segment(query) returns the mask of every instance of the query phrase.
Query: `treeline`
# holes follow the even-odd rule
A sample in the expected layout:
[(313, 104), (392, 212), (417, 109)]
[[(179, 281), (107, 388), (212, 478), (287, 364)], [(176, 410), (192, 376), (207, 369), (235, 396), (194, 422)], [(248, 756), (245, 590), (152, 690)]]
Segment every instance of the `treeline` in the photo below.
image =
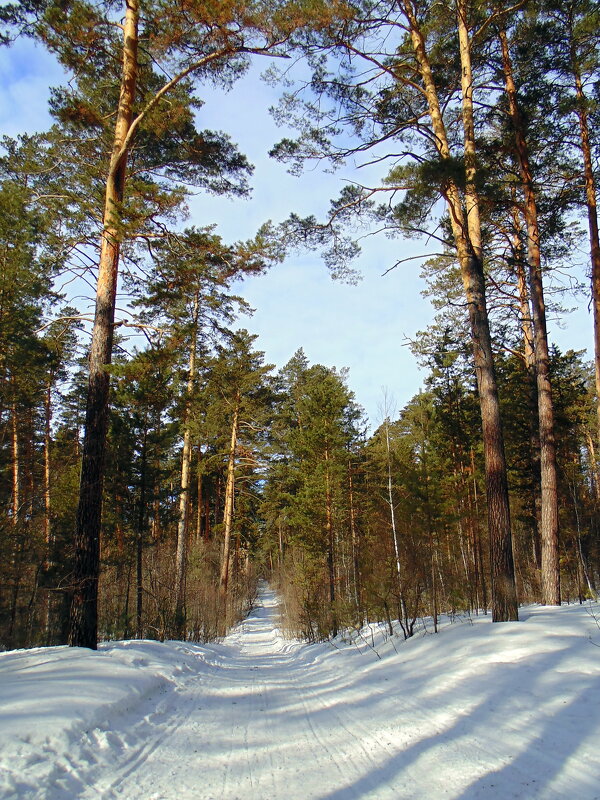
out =
[[(498, 346), (520, 351), (528, 364), (536, 432), (533, 442), (540, 482), (541, 601), (560, 604), (559, 499), (555, 416), (547, 323), (548, 291), (553, 269), (565, 268), (583, 238), (569, 224), (582, 213), (588, 217), (589, 233), (585, 247), (590, 255), (592, 281), (591, 306), (598, 306), (600, 269), (594, 164), (598, 148), (592, 120), (597, 112), (598, 43), (594, 32), (598, 10), (594, 3), (527, 2), (515, 5), (465, 2), (442, 4), (407, 0), (399, 3), (369, 2), (356, 4), (334, 36), (310, 36), (311, 78), (283, 99), (280, 118), (294, 120), (300, 136), (282, 140), (271, 152), (300, 170), (306, 162), (337, 164), (350, 158), (362, 160), (364, 166), (386, 165), (386, 174), (347, 186), (333, 204), (328, 224), (318, 232), (332, 244), (327, 256), (340, 268), (353, 247), (342, 239), (346, 223), (360, 221), (389, 236), (426, 236), (437, 248), (433, 291), (443, 290), (436, 300), (451, 320), (451, 308), (464, 303), (468, 318), (465, 334), (469, 339), (476, 374), (482, 429), (494, 621), (514, 620), (518, 618), (507, 466), (496, 360)], [(314, 219), (294, 220), (300, 230), (312, 230)], [(394, 266), (405, 268), (412, 259), (400, 256)], [(595, 311), (596, 338), (600, 328)]]
[[(240, 255), (222, 246), (213, 234), (189, 231), (159, 245), (159, 257), (131, 289), (139, 325), (146, 333), (147, 347), (129, 350), (117, 339), (111, 373), (112, 389), (108, 424), (102, 535), (102, 587), (99, 610), (101, 637), (182, 636), (213, 638), (246, 611), (254, 593), (255, 577), (249, 563), (250, 544), (256, 539), (260, 462), (253, 454), (254, 442), (263, 438), (273, 391), (265, 377), (268, 372), (247, 331), (230, 329), (238, 309), (246, 304), (229, 291)], [(2, 276), (4, 365), (8, 375), (2, 419), (2, 599), (0, 623), (2, 643), (11, 646), (67, 641), (73, 577), (74, 541), (85, 412), (86, 357), (80, 319), (73, 309), (63, 308), (51, 323), (44, 322), (43, 309), (55, 303), (50, 279), (30, 281), (5, 271)], [(243, 249), (244, 270), (251, 268), (251, 258)], [(232, 532), (234, 497), (237, 516)], [(193, 246), (194, 259), (190, 262), (188, 246)]]
[[(254, 347), (254, 338), (242, 330), (223, 332), (213, 341), (195, 313), (195, 296), (176, 295), (180, 325), (161, 341), (130, 356), (118, 349), (114, 365), (104, 506), (98, 634), (103, 638), (140, 637), (210, 639), (222, 634), (251, 604), (258, 576), (276, 582), (283, 598), (287, 630), (314, 641), (371, 619), (399, 626), (410, 637), (419, 618), (444, 613), (485, 613), (491, 596), (482, 442), (474, 376), (468, 352), (447, 334), (432, 353), (426, 387), (397, 415), (390, 412), (371, 436), (342, 374), (321, 365), (310, 365), (301, 350), (276, 374)], [(3, 516), (2, 643), (9, 646), (61, 643), (67, 636), (83, 408), (81, 370), (66, 346), (50, 372), (46, 360), (56, 359), (56, 349), (15, 370), (13, 405), (3, 418), (2, 483), (7, 512)], [(577, 352), (554, 352), (551, 359), (557, 411), (561, 522), (560, 560), (563, 600), (580, 600), (593, 596), (600, 580), (600, 540), (594, 443), (595, 415), (592, 371)], [(530, 451), (532, 421), (526, 367), (517, 354), (499, 358), (499, 373), (508, 454), (517, 590), (522, 603), (540, 600), (539, 478)], [(55, 333), (57, 341), (72, 341), (64, 324)]]
[[(341, 628), (361, 626), (366, 619), (386, 622), (391, 631), (397, 619), (405, 636), (412, 635), (418, 618), (431, 616), (436, 627), (438, 613), (487, 613), (492, 593), (484, 484), (483, 446), (475, 380), (470, 358), (459, 343), (446, 337), (432, 354), (426, 386), (396, 417), (387, 416), (373, 434), (366, 437), (360, 414), (339, 375), (322, 367), (308, 367), (299, 353), (283, 371), (287, 397), (286, 425), (275, 429), (278, 457), (271, 465), (264, 493), (265, 540), (270, 546), (270, 563), (277, 563), (288, 622), (294, 631), (312, 639), (324, 637)], [(594, 451), (595, 407), (592, 372), (579, 353), (552, 351), (550, 364), (555, 387), (561, 536), (560, 557), (562, 596), (566, 602), (595, 596), (599, 575), (598, 492)], [(539, 524), (539, 474), (531, 458), (530, 441), (532, 420), (526, 368), (518, 356), (511, 354), (498, 358), (498, 371), (501, 394), (506, 432), (517, 591), (521, 602), (538, 602), (541, 595), (541, 548)]]
[[(2, 243), (0, 304), (2, 553), (1, 624), (6, 645), (61, 641), (93, 647), (100, 636), (210, 637), (221, 634), (250, 601), (255, 569), (279, 576), (291, 627), (314, 639), (368, 619), (399, 620), (408, 637), (419, 614), (490, 607), (495, 621), (517, 619), (519, 599), (555, 604), (594, 592), (598, 578), (596, 445), (600, 404), (600, 247), (596, 207), (598, 80), (598, 4), (584, 0), (524, 3), (296, 0), (185, 4), (27, 1), (2, 7), (3, 42), (30, 35), (53, 52), (69, 75), (69, 83), (51, 93), (51, 130), (3, 142), (0, 176)], [(425, 237), (424, 268), (440, 317), (414, 346), (429, 372), (425, 390), (395, 419), (390, 412), (370, 439), (341, 373), (307, 364), (300, 353), (274, 378), (248, 335), (233, 326), (244, 301), (233, 293), (235, 280), (275, 264), (291, 245), (325, 248), (328, 266), (342, 275), (359, 249), (349, 234), (357, 223), (392, 237)], [(293, 56), (301, 71), (277, 113), (299, 133), (276, 144), (271, 154), (298, 169), (315, 161), (334, 167), (351, 159), (381, 167), (371, 186), (358, 179), (334, 200), (328, 220), (290, 218), (277, 227), (266, 225), (253, 240), (227, 245), (209, 227), (183, 229), (188, 193), (200, 190), (243, 196), (253, 169), (224, 133), (196, 128), (203, 86), (229, 87), (259, 56)], [(560, 354), (547, 335), (548, 296), (579, 253), (589, 253), (595, 337), (595, 382), (577, 353)], [(97, 293), (90, 318), (73, 306), (89, 286)], [(128, 328), (146, 341), (132, 348)], [(395, 267), (409, 269), (401, 252)], [(587, 234), (576, 223), (587, 217)]]

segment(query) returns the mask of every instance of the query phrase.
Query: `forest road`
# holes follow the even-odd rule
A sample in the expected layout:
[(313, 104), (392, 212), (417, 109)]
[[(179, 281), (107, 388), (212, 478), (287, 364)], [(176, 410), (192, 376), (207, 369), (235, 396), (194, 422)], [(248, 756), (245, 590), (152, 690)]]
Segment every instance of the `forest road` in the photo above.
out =
[[(503, 681), (484, 690), (492, 695), (487, 708), (477, 690), (482, 665), (475, 659), (460, 660), (454, 675), (439, 673), (437, 640), (423, 641), (423, 659), (411, 668), (408, 650), (381, 661), (369, 646), (338, 649), (328, 644), (309, 645), (284, 638), (279, 629), (278, 601), (274, 592), (263, 586), (254, 611), (221, 642), (200, 646), (178, 642), (168, 643), (192, 665), (178, 677), (175, 687), (145, 698), (111, 718), (103, 730), (89, 731), (85, 757), (72, 759), (70, 794), (43, 795), (45, 800), (289, 800), (411, 800), (506, 798), (564, 800), (566, 787), (576, 778), (580, 798), (599, 798), (594, 764), (571, 753), (568, 757), (569, 770), (559, 777), (552, 749), (520, 722), (497, 714), (493, 707), (505, 690)], [(498, 735), (489, 735), (492, 717)]]
[[(376, 680), (365, 697), (364, 675), (355, 686), (356, 674), (335, 651), (284, 639), (278, 628), (278, 601), (274, 592), (263, 587), (253, 612), (220, 643), (198, 649), (174, 642), (181, 650), (198, 655), (198, 673), (188, 673), (173, 692), (145, 699), (132, 716), (115, 721), (96, 748), (91, 741), (89, 772), (77, 775), (81, 800), (124, 798), (131, 800), (342, 800), (370, 797), (382, 800), (416, 796), (408, 776), (400, 777), (394, 769), (387, 769), (399, 747), (398, 727), (387, 736), (377, 712), (385, 691)], [(369, 653), (367, 663), (376, 664), (376, 655)]]

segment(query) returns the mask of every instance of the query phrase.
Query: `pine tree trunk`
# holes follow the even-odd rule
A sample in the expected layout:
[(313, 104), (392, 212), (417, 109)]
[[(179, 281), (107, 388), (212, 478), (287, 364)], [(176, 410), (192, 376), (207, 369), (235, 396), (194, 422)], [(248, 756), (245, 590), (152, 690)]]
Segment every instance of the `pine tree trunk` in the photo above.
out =
[(600, 441), (600, 239), (597, 208), (597, 200), (589, 132), (588, 118), (582, 81), (574, 50), (572, 47), (571, 60), (577, 100), (576, 111), (579, 124), (581, 145), (584, 167), (584, 176), (590, 245), (592, 302), (594, 325), (594, 355), (598, 434)]
[(240, 571), (240, 537), (238, 532), (235, 536), (234, 548), (233, 567), (233, 576), (234, 582), (239, 579)]
[(457, 12), (457, 24), (459, 39), (459, 47), (461, 66), (461, 91), (464, 147), (465, 177), (465, 206), (467, 229), (470, 247), (477, 260), (483, 262), (483, 254), (481, 236), (481, 225), (479, 207), (479, 199), (476, 185), (477, 165), (473, 103), (473, 81), (468, 23), (468, 3), (464, 0), (457, 0), (456, 4)]
[(356, 510), (354, 498), (354, 493), (353, 470), (351, 461), (349, 459), (348, 466), (349, 513), (350, 519), (351, 545), (352, 551), (352, 567), (353, 589), (353, 596), (357, 614), (357, 621), (360, 625), (362, 621), (362, 600), (360, 562), (360, 546), (358, 530), (356, 522)]
[(518, 105), (506, 32), (499, 31), (505, 77), (505, 89), (515, 136), (515, 143), (525, 201), (524, 210), (526, 224), (530, 290), (533, 324), (540, 442), (541, 508), (541, 520), (542, 602), (551, 605), (560, 605), (560, 575), (558, 545), (558, 490), (553, 402), (549, 368), (549, 353), (542, 276), (540, 241), (537, 208), (524, 125)]
[(208, 492), (205, 492), (204, 503), (204, 541), (208, 543), (210, 539), (211, 533), (210, 505), (210, 496)]
[(515, 193), (513, 195), (513, 203), (512, 214), (514, 230), (513, 248), (514, 256), (514, 266), (518, 289), (524, 360), (529, 382), (528, 400), (530, 421), (530, 459), (533, 478), (532, 498), (533, 512), (533, 534), (535, 561), (537, 569), (541, 568), (540, 534), (541, 528), (541, 475), (537, 385), (533, 323), (522, 243), (523, 234), (520, 211), (517, 206)]
[(12, 496), (11, 500), (12, 512), (11, 520), (12, 534), (12, 555), (13, 583), (10, 604), (8, 634), (8, 641), (12, 642), (16, 626), (17, 608), (20, 586), (21, 560), (21, 534), (20, 529), (21, 491), (21, 484), (20, 475), (21, 471), (20, 456), (19, 428), (16, 401), (13, 400), (11, 408), (11, 444), (12, 478)]
[(11, 501), (12, 509), (12, 523), (13, 529), (17, 529), (20, 514), (21, 498), (20, 465), (20, 456), (19, 437), (18, 418), (16, 401), (13, 401), (11, 409), (11, 429), (12, 491), (12, 497)]
[[(52, 548), (51, 507), (51, 462), (50, 458), (52, 409), (51, 396), (51, 380), (49, 380), (46, 387), (44, 409), (45, 413), (44, 442), (44, 511), (43, 529), (45, 550), (43, 565), (43, 571), (47, 573), (52, 564), (51, 558)], [(45, 641), (49, 644), (51, 629), (52, 603), (52, 593), (46, 589), (45, 597), (44, 622)]]
[(202, 452), (200, 446), (197, 447), (197, 489), (196, 520), (195, 541), (198, 545), (202, 540), (202, 522), (204, 502), (203, 493)]
[(586, 429), (585, 434), (589, 459), (592, 471), (592, 493), (596, 506), (600, 506), (600, 483), (598, 479), (599, 471), (598, 461), (596, 455), (594, 441), (590, 433)]
[(25, 474), (24, 489), (24, 508), (26, 509), (27, 525), (29, 527), (30, 522), (33, 518), (34, 514), (35, 480), (34, 476), (35, 468), (36, 456), (34, 444), (35, 431), (36, 427), (33, 418), (33, 409), (29, 408), (26, 414), (25, 459), (24, 460)]
[[(466, 219), (458, 185), (449, 177), (445, 185), (444, 192), (467, 301), (483, 431), (492, 589), (492, 613), (494, 621), (518, 620), (518, 611), (512, 550), (512, 537), (504, 444), (486, 301), (484, 275), (481, 254), (481, 236), (477, 233), (478, 211)], [(424, 38), (418, 24), (412, 0), (402, 0), (408, 21), (414, 50), (422, 79), (437, 150), (442, 160), (450, 160), (451, 153), (436, 88), (426, 50)], [(470, 181), (473, 185), (469, 192), (469, 207), (472, 211), (477, 200), (474, 186), (475, 150), (468, 118), (473, 103), (468, 90), (464, 107), (465, 155), (470, 167)], [(472, 87), (469, 58), (466, 86)], [(469, 53), (461, 46), (461, 58), (465, 58)]]
[(279, 516), (278, 523), (278, 566), (281, 571), (284, 561), (284, 547), (283, 530), (283, 526), (281, 516)]
[[(425, 458), (422, 459), (425, 474), (423, 476), (423, 483), (425, 490), (425, 500), (427, 531), (430, 560), (431, 586), (432, 596), (432, 613), (434, 628), (434, 632), (438, 633), (438, 610), (437, 587), (437, 578), (436, 574), (437, 564), (437, 550), (434, 535), (429, 492), (430, 478)], [(471, 584), (467, 570), (467, 580), (470, 586)]]
[(191, 445), (190, 416), (190, 405), (193, 392), (196, 370), (197, 329), (199, 314), (199, 292), (197, 291), (194, 298), (192, 325), (192, 336), (190, 346), (189, 369), (186, 391), (186, 407), (184, 415), (184, 439), (182, 457), (182, 466), (179, 505), (179, 512), (176, 559), (176, 588), (175, 621), (177, 636), (181, 638), (184, 634), (185, 620), (185, 587), (187, 552), (188, 523), (190, 502), (190, 473), (192, 449)]
[(228, 589), (229, 577), (229, 568), (231, 545), (231, 536), (233, 520), (235, 487), (235, 459), (239, 421), (240, 403), (241, 399), (238, 391), (235, 398), (235, 402), (231, 433), (230, 450), (229, 450), (225, 496), (224, 519), (224, 534), (223, 549), (220, 578), (220, 590), (222, 597), (226, 598)]
[(140, 490), (138, 512), (136, 546), (136, 638), (143, 639), (143, 551), (145, 539), (147, 514), (146, 509), (147, 481), (147, 440), (148, 436), (147, 419), (145, 419), (141, 456), (140, 473)]
[(119, 255), (122, 236), (120, 221), (120, 207), (124, 193), (127, 153), (120, 152), (131, 123), (136, 89), (139, 9), (138, 0), (126, 0), (126, 10), (123, 34), (123, 69), (112, 156), (106, 183), (103, 227), (98, 273), (95, 315), (89, 361), (89, 376), (79, 496), (75, 538), (75, 549), (69, 629), (69, 645), (97, 649), (97, 605), (100, 551), (100, 535), (106, 440), (108, 417), (109, 375), (106, 367), (111, 363)]
[(143, 549), (142, 538), (138, 535), (136, 538), (136, 637), (138, 640), (143, 638)]
[(465, 199), (468, 240), (465, 247), (464, 266), (461, 266), (469, 307), (482, 418), (485, 457), (492, 586), (492, 621), (518, 620), (518, 613), (512, 545), (512, 537), (504, 445), (486, 302), (479, 204), (476, 187), (477, 170), (473, 105), (473, 83), (469, 36), (467, 24), (467, 2), (460, 0), (457, 4), (457, 13), (461, 67), (461, 84), (465, 161)]
[(43, 526), (44, 540), (46, 548), (46, 561), (50, 549), (52, 533), (51, 530), (51, 496), (50, 485), (51, 467), (50, 458), (51, 436), (52, 404), (51, 406), (51, 382), (49, 381), (46, 387), (44, 412), (45, 410), (44, 445), (44, 517)]
[(329, 466), (329, 452), (326, 448), (325, 453), (325, 535), (327, 546), (327, 563), (329, 587), (329, 599), (331, 614), (331, 634), (335, 637), (338, 631), (338, 626), (337, 615), (335, 610), (336, 594), (335, 555), (335, 544), (332, 507), (331, 480)]

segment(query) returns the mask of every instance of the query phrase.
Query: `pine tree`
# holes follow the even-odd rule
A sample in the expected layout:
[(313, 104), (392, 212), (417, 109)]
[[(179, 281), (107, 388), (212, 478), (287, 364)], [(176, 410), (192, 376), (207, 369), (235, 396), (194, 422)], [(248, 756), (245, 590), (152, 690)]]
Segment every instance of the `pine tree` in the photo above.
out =
[[(379, 185), (348, 187), (334, 204), (326, 232), (334, 237), (330, 259), (344, 260), (355, 251), (338, 243), (343, 222), (358, 213), (399, 234), (412, 235), (428, 231), (438, 199), (442, 198), (447, 210), (441, 235), (436, 231), (433, 238), (442, 241), (448, 255), (459, 263), (470, 324), (470, 334), (478, 384), (485, 449), (487, 502), (494, 581), (492, 606), (495, 621), (518, 619), (512, 555), (510, 512), (502, 429), (486, 296), (478, 191), (479, 176), (475, 143), (470, 8), (465, 1), (452, 6), (407, 0), (384, 10), (363, 2), (349, 24), (321, 40), (322, 52), (333, 52), (341, 61), (337, 76), (327, 72), (326, 63), (316, 60), (312, 85), (318, 99), (301, 103), (292, 95), (286, 110), (295, 114), (301, 134), (296, 143), (285, 139), (272, 153), (298, 163), (317, 156), (337, 164), (358, 152), (373, 151), (375, 159), (396, 164)], [(453, 103), (456, 94), (462, 98), (462, 148), (457, 147), (456, 115)], [(380, 193), (389, 193), (393, 201), (376, 205)], [(354, 134), (355, 140), (349, 146), (342, 141), (342, 132)], [(307, 219), (300, 226), (304, 231), (315, 223)], [(356, 67), (356, 63), (362, 64), (369, 77)], [(321, 227), (316, 238), (325, 238)], [(412, 155), (414, 164), (405, 163)]]
[(549, 369), (549, 353), (543, 284), (538, 207), (524, 121), (518, 100), (508, 39), (505, 28), (500, 28), (499, 33), (510, 121), (512, 125), (524, 199), (523, 205), (527, 236), (527, 253), (532, 310), (540, 440), (542, 577), (542, 599), (544, 603), (560, 605), (560, 576), (558, 552), (558, 507), (556, 449), (554, 433), (554, 418), (551, 383)]
[[(267, 377), (272, 367), (264, 364), (264, 354), (252, 348), (257, 337), (242, 329), (225, 336), (224, 342), (217, 343), (215, 356), (210, 362), (205, 392), (211, 399), (206, 415), (205, 429), (216, 441), (216, 457), (222, 464), (224, 475), (224, 500), (220, 518), (222, 537), (219, 577), (219, 587), (221, 607), (221, 627), (231, 621), (232, 610), (238, 599), (231, 590), (232, 570), (232, 553), (240, 554), (242, 521), (236, 512), (236, 499), (245, 483), (252, 481), (261, 458), (260, 451), (265, 438), (272, 400), (272, 391)], [(240, 577), (234, 570), (234, 577)], [(239, 567), (237, 555), (235, 561)]]
[[(564, 83), (561, 111), (566, 112), (577, 120), (579, 135), (577, 144), (581, 154), (581, 169), (585, 193), (584, 205), (587, 211), (591, 268), (591, 289), (594, 326), (594, 351), (596, 382), (596, 394), (600, 399), (600, 239), (597, 208), (597, 188), (593, 164), (594, 156), (594, 137), (590, 122), (590, 113), (594, 110), (596, 102), (592, 86), (598, 72), (600, 55), (596, 33), (598, 25), (598, 7), (586, 0), (574, 0), (566, 3), (541, 3), (541, 11), (544, 19), (549, 20), (552, 27), (553, 68), (561, 77)], [(600, 400), (597, 407), (599, 435), (600, 431)]]
[(0, 185), (0, 376), (0, 424), (2, 428), (2, 489), (4, 513), (1, 520), (2, 532), (0, 546), (4, 568), (1, 616), (3, 633), (10, 644), (26, 642), (25, 628), (20, 625), (21, 589), (29, 591), (28, 606), (33, 614), (41, 568), (45, 557), (44, 532), (47, 520), (39, 487), (41, 478), (37, 454), (44, 436), (40, 428), (46, 412), (49, 373), (53, 357), (42, 334), (57, 298), (52, 289), (52, 279), (56, 267), (47, 248), (48, 221), (32, 208), (30, 191), (12, 181), (4, 180)]
[[(348, 455), (359, 436), (358, 425), (360, 414), (340, 374), (321, 365), (309, 366), (302, 351), (298, 351), (280, 373), (280, 390), (284, 393), (272, 429), (274, 459), (270, 467), (266, 500), (279, 542), (280, 559), (286, 567), (297, 570), (296, 579), (301, 594), (299, 619), (296, 623), (306, 635), (312, 638), (335, 634), (355, 611), (355, 597), (352, 523), (356, 521), (349, 506)], [(295, 557), (303, 559), (297, 566), (292, 566)], [(286, 544), (290, 546), (288, 557), (283, 551)], [(325, 603), (325, 615), (320, 601)]]
[[(153, 143), (143, 136), (148, 128), (155, 147), (161, 135), (176, 127), (180, 110), (189, 120), (194, 82), (205, 80), (232, 81), (244, 71), (250, 55), (278, 55), (295, 28), (309, 21), (302, 4), (261, 2), (230, 4), (225, 8), (191, 7), (185, 11), (159, 3), (140, 5), (138, 0), (128, 0), (123, 5), (124, 22), (114, 25), (113, 10), (93, 1), (66, 6), (54, 2), (13, 5), (2, 10), (2, 17), (16, 29), (40, 39), (76, 77), (75, 89), (63, 94), (58, 104), (64, 120), (74, 113), (79, 123), (84, 118), (92, 128), (102, 126), (102, 110), (90, 101), (89, 90), (101, 76), (113, 81), (110, 93), (105, 91), (101, 100), (113, 99), (108, 118), (114, 119), (104, 191), (95, 315), (90, 353), (90, 371), (76, 540), (76, 554), (70, 644), (97, 647), (97, 595), (100, 528), (109, 385), (107, 366), (111, 361), (119, 260), (128, 225), (127, 212), (128, 161), (134, 170), (136, 156)], [(209, 186), (226, 191), (238, 188), (226, 179), (227, 172), (242, 176), (249, 167), (222, 138), (195, 134), (189, 147), (185, 142), (167, 157), (163, 175), (177, 180), (196, 173), (200, 162)], [(122, 65), (120, 75), (114, 72), (116, 62)]]

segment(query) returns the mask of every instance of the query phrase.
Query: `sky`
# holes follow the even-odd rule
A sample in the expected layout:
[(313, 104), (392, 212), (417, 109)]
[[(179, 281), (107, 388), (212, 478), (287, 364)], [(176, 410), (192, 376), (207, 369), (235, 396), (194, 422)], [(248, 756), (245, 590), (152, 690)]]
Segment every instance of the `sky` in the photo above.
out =
[[(424, 243), (373, 236), (364, 239), (362, 253), (357, 263), (363, 279), (355, 286), (333, 281), (317, 253), (296, 253), (264, 275), (248, 279), (236, 289), (256, 311), (251, 318), (241, 318), (240, 325), (259, 336), (255, 347), (265, 352), (265, 361), (281, 368), (301, 346), (310, 362), (349, 369), (348, 384), (374, 426), (383, 418), (382, 405), (385, 391), (393, 410), (399, 411), (421, 387), (424, 378), (407, 344), (433, 320), (433, 309), (421, 295), (425, 283), (419, 278), (418, 261), (411, 261), (384, 275), (389, 266), (401, 258), (428, 252)], [(226, 131), (255, 166), (251, 198), (234, 200), (205, 194), (191, 198), (189, 225), (213, 225), (226, 242), (251, 238), (264, 221), (282, 222), (291, 212), (323, 218), (331, 200), (348, 180), (364, 180), (365, 170), (352, 163), (332, 176), (315, 167), (298, 178), (287, 174), (285, 166), (269, 158), (268, 151), (287, 132), (277, 128), (268, 110), (276, 102), (280, 90), (261, 81), (260, 74), (269, 64), (264, 59), (228, 92), (211, 90), (202, 96), (206, 103), (199, 112), (198, 127)], [(60, 67), (39, 47), (30, 42), (23, 42), (0, 50), (0, 134), (10, 136), (44, 129), (49, 121), (47, 106), (49, 87), (65, 82)], [(560, 328), (550, 319), (550, 337), (563, 350), (592, 346), (592, 320), (585, 300), (566, 299), (565, 304), (577, 308)]]

